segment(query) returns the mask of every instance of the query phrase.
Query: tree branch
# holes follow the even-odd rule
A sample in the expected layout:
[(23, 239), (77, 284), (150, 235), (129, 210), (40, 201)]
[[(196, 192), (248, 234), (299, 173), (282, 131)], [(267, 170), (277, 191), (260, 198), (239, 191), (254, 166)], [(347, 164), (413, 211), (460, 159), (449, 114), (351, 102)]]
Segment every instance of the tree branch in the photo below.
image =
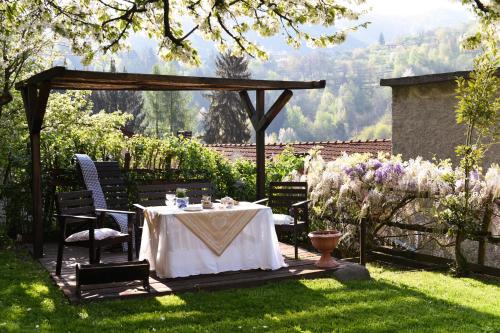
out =
[[(173, 35), (170, 24), (170, 7), (169, 0), (163, 0), (164, 10), (164, 15), (163, 19), (164, 25), (164, 36), (170, 39), (174, 44), (178, 46), (182, 46), (182, 42), (190, 36), (193, 32), (197, 30), (199, 26), (197, 25), (191, 29), (188, 33), (183, 36), (179, 38)], [(193, 9), (195, 4), (191, 4), (193, 5), (189, 7), (192, 11)], [(199, 3), (200, 1), (196, 2)]]
[(490, 9), (481, 2), (481, 0), (474, 0), (474, 2), (479, 10), (480, 10), (485, 13), (490, 13)]

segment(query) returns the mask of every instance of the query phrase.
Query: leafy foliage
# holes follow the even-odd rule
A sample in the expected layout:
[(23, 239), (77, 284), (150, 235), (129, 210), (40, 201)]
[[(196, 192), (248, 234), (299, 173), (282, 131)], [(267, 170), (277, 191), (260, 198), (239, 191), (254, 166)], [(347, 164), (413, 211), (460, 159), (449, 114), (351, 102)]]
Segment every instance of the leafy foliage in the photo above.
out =
[(482, 209), (474, 204), (471, 182), (474, 181), (484, 152), (489, 145), (497, 144), (500, 139), (500, 100), (498, 96), (500, 81), (496, 74), (500, 61), (498, 50), (497, 32), (495, 26), (483, 23), (483, 38), (479, 39), (482, 46), (482, 52), (474, 61), (474, 68), (468, 79), (458, 77), (456, 90), (458, 101), (456, 112), (456, 119), (458, 124), (466, 125), (465, 144), (456, 147), (456, 153), (461, 159), (460, 163), (464, 173), (464, 192), (444, 199), (443, 204), (448, 207), (440, 216), (443, 221), (453, 226), (456, 237), (455, 252), (457, 267), (457, 273), (461, 274), (467, 272), (467, 262), (461, 248), (463, 241), (474, 232), (477, 226), (477, 211)]
[[(344, 41), (348, 32), (366, 24), (357, 25), (343, 30), (336, 30), (324, 35), (314, 36), (304, 28), (310, 24), (321, 24), (325, 26), (334, 26), (338, 19), (357, 20), (362, 12), (350, 7), (350, 2), (345, 3), (334, 0), (325, 0), (318, 3), (312, 0), (300, 1), (263, 1), (257, 0), (243, 1), (197, 1), (193, 0), (173, 1), (168, 0), (104, 1), (90, 0), (48, 1), (36, 0), (33, 5), (44, 4), (52, 19), (52, 29), (61, 35), (71, 40), (74, 51), (85, 56), (87, 64), (97, 52), (117, 51), (125, 46), (125, 41), (133, 32), (142, 31), (158, 41), (161, 56), (165, 61), (177, 60), (192, 64), (200, 64), (199, 56), (190, 39), (195, 31), (205, 40), (215, 42), (220, 52), (225, 52), (232, 41), (234, 45), (233, 51), (236, 56), (244, 53), (265, 59), (267, 53), (250, 39), (250, 30), (265, 37), (283, 34), (287, 43), (298, 48), (303, 40), (316, 47), (325, 47)], [(355, 4), (361, 4), (365, 0), (357, 0)]]
[[(438, 230), (451, 236), (460, 231), (463, 238), (474, 237), (483, 224), (491, 224), (491, 211), (494, 200), (498, 199), (500, 182), (500, 168), (496, 165), (492, 165), (486, 174), (475, 173), (469, 189), (471, 195), (469, 216), (464, 220), (462, 201), (466, 192), (464, 171), (459, 167), (453, 169), (448, 161), (434, 162), (426, 161), (419, 158), (402, 161), (399, 156), (385, 156), (381, 154), (376, 158), (368, 154), (345, 154), (336, 160), (326, 163), (318, 153), (314, 153), (306, 161), (306, 178), (309, 183), (316, 227), (329, 228), (342, 228), (346, 234), (340, 248), (347, 252), (356, 247), (351, 245), (357, 241), (356, 228), (351, 225), (366, 217), (370, 222), (372, 242), (376, 232), (389, 222), (418, 223), (413, 218), (418, 214), (420, 219), (428, 220), (427, 226), (432, 225)], [(423, 205), (421, 198), (427, 200)]]
[(11, 90), (14, 86), (15, 82), (23, 77), (33, 68), (40, 68), (51, 55), (51, 47), (53, 46), (51, 33), (46, 30), (48, 17), (42, 6), (34, 5), (32, 1), (28, 0), (7, 0), (0, 3), (0, 51), (0, 117), (1, 117), (4, 106), (13, 100), (13, 94)]

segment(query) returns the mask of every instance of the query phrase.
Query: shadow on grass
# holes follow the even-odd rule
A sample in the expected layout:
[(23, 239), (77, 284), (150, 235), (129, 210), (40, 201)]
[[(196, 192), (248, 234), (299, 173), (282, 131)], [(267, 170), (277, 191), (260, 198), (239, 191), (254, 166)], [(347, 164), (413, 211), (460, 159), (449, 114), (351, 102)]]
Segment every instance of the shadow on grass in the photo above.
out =
[[(205, 292), (191, 293), (174, 296), (117, 301), (108, 301), (80, 306), (69, 306), (62, 294), (50, 281), (47, 273), (38, 268), (34, 262), (20, 258), (9, 258), (7, 253), (0, 251), (0, 331), (32, 331), (36, 329), (59, 332), (134, 332), (161, 331), (184, 332), (247, 332), (251, 331), (286, 332), (330, 332), (334, 331), (351, 332), (440, 332), (458, 331), (463, 332), (498, 332), (500, 328), (500, 317), (467, 306), (467, 295), (457, 304), (420, 291), (416, 288), (388, 280), (357, 281), (343, 284), (331, 279), (321, 279), (310, 281), (292, 281), (268, 284), (262, 287), (209, 293)], [(492, 301), (492, 306), (498, 303), (496, 293), (484, 302)]]

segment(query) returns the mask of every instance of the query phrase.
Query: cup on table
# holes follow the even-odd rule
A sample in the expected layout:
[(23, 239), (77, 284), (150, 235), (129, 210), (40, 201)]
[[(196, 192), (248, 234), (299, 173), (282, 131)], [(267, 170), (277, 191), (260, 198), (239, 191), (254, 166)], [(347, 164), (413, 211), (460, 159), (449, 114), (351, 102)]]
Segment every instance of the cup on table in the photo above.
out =
[(176, 203), (174, 202), (175, 200), (175, 194), (169, 193), (168, 192), (165, 196), (165, 202), (166, 206), (172, 206)]
[(233, 208), (234, 204), (234, 200), (232, 198), (228, 197), (225, 197), (221, 199), (221, 203), (224, 208)]
[(211, 196), (207, 195), (203, 195), (202, 198), (201, 203), (203, 208), (212, 208), (213, 206), (211, 200)]

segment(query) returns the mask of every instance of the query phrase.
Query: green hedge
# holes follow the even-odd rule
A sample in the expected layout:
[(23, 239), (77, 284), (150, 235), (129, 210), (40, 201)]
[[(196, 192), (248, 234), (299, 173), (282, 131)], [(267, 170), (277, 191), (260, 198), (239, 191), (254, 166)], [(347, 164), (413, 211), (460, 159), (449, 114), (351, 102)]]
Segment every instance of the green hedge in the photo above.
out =
[[(53, 93), (49, 102), (41, 137), (42, 169), (44, 173), (42, 183), (45, 202), (44, 207), (44, 219), (45, 231), (49, 236), (53, 233), (55, 225), (52, 217), (54, 210), (53, 199), (56, 191), (66, 191), (78, 189), (82, 187), (77, 178), (73, 159), (75, 153), (87, 153), (93, 160), (117, 160), (124, 168), (126, 152), (130, 153), (129, 172), (125, 173), (130, 193), (134, 193), (136, 184), (153, 179), (176, 180), (204, 179), (213, 182), (218, 197), (228, 195), (240, 200), (251, 200), (255, 199), (256, 168), (255, 163), (244, 160), (232, 162), (214, 150), (206, 147), (195, 139), (185, 139), (172, 136), (161, 138), (154, 138), (141, 135), (126, 137), (120, 130), (131, 116), (120, 112), (91, 114), (92, 106), (88, 99), (88, 92), (78, 91), (63, 93)], [(27, 136), (17, 138), (23, 142), (17, 150), (10, 153), (10, 160), (0, 160), (0, 167), (7, 164), (11, 168), (8, 179), (1, 187), (0, 196), (6, 205), (7, 224), (6, 229), (11, 236), (31, 230), (31, 202), (29, 174), (30, 162)], [(303, 158), (295, 156), (289, 148), (282, 154), (267, 163), (267, 183), (274, 180), (280, 180), (293, 170), (303, 169)], [(52, 182), (52, 176), (48, 171), (56, 169), (62, 171), (63, 180), (56, 188)], [(145, 169), (149, 172), (139, 172), (135, 169)], [(131, 203), (135, 196), (131, 195)]]

